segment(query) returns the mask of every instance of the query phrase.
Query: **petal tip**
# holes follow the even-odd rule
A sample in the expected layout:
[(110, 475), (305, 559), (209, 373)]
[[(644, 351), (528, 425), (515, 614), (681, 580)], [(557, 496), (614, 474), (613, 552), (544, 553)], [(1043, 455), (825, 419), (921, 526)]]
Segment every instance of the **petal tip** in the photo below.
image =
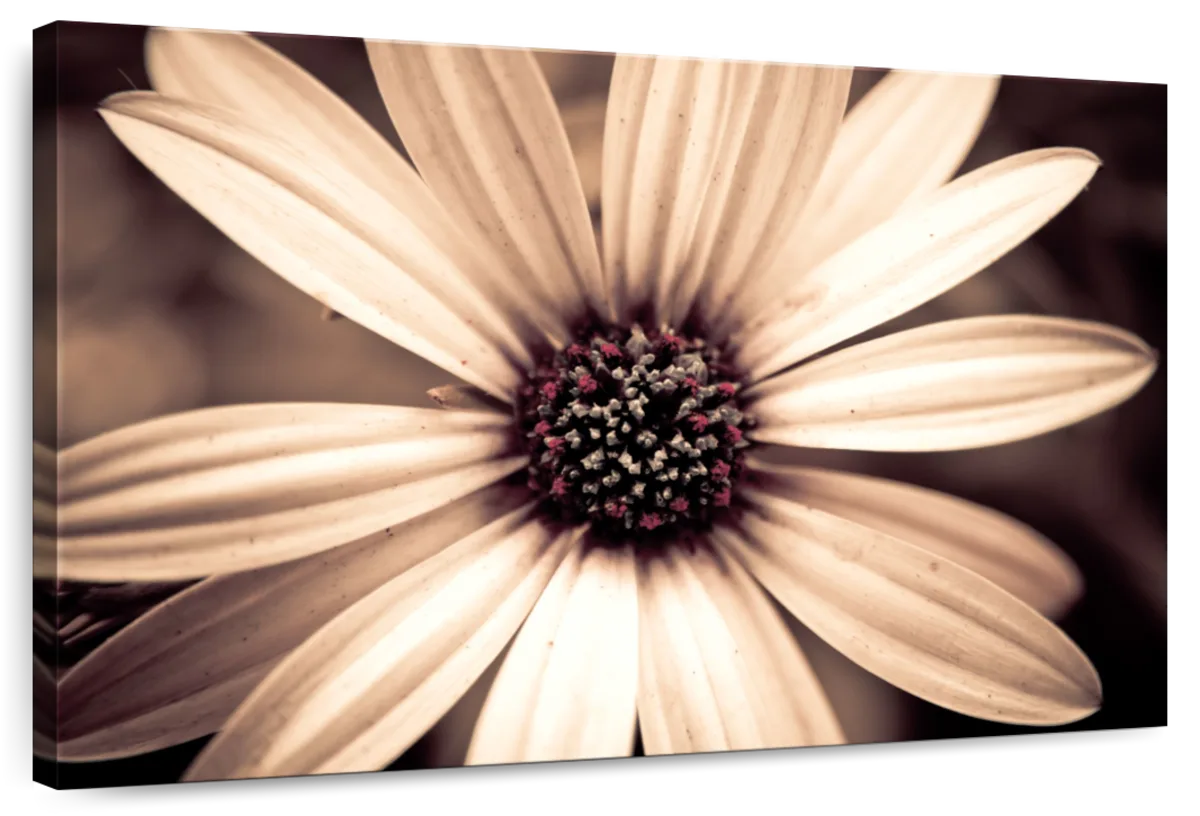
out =
[(1077, 167), (1082, 180), (1081, 188), (1087, 184), (1103, 164), (1102, 160), (1093, 152), (1085, 148), (1069, 146), (1061, 146), (1036, 149), (1024, 154), (1039, 160), (1055, 162), (1061, 166), (1068, 165)]
[(1145, 373), (1148, 378), (1157, 368), (1160, 357), (1160, 351), (1153, 347), (1137, 334), (1119, 327), (1102, 324), (1095, 324), (1103, 330), (1108, 332), (1131, 358), (1131, 369), (1137, 371)]
[(1060, 585), (1058, 594), (1046, 603), (1046, 608), (1041, 611), (1052, 619), (1058, 619), (1067, 613), (1083, 596), (1085, 589), (1085, 582), (1082, 573), (1076, 564), (1065, 556), (1059, 565), (1060, 571)]
[(1157, 371), (1160, 359), (1160, 352), (1140, 339), (1134, 336), (1135, 345), (1133, 370), (1138, 375), (1136, 385), (1131, 394), (1135, 393), (1143, 387), (1154, 375)]
[(1160, 358), (1160, 352), (1156, 349), (1144, 343), (1141, 350), (1143, 358), (1143, 362), (1151, 371), (1157, 368)]
[(1088, 689), (1089, 699), (1071, 712), (1069, 716), (1053, 724), (1064, 725), (1081, 721), (1097, 713), (1103, 707), (1103, 696), (1097, 676), (1095, 689)]
[(1101, 707), (1101, 702), (1098, 698), (1095, 703), (1073, 707), (1064, 711), (1062, 716), (1047, 720), (1041, 723), (1032, 723), (1048, 727), (1063, 726), (1068, 725), (1082, 721), (1095, 714)]
[(96, 107), (96, 111), (102, 116), (113, 111), (113, 107), (119, 107), (123, 98), (132, 91), (121, 91), (116, 93), (111, 94), (100, 101)]
[(1090, 660), (1085, 657), (1087, 671), (1085, 677), (1077, 678), (1079, 698), (1072, 708), (1069, 718), (1062, 721), (1063, 724), (1082, 720), (1098, 711), (1103, 706), (1103, 686), (1097, 670)]
[(1065, 152), (1090, 162), (1098, 166), (1102, 165), (1102, 160), (1093, 152), (1085, 148), (1075, 147), (1061, 148)]
[(1089, 171), (1088, 175), (1089, 179), (1103, 166), (1103, 162), (1100, 157), (1091, 151), (1084, 148), (1072, 147), (1070, 148), (1065, 148), (1064, 152), (1072, 157), (1081, 161)]
[(139, 102), (161, 96), (155, 92), (143, 90), (129, 90), (114, 93), (104, 98), (97, 106), (97, 111), (103, 116), (108, 113), (130, 114), (130, 108)]

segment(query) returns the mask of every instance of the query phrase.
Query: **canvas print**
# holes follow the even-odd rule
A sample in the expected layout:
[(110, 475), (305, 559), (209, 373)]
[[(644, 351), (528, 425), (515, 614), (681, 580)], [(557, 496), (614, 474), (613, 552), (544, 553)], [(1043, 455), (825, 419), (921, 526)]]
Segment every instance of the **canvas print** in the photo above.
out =
[(58, 23), (34, 31), (33, 755), (36, 780), (66, 788), (827, 746), (939, 738), (1166, 725), (1166, 86), (692, 58)]

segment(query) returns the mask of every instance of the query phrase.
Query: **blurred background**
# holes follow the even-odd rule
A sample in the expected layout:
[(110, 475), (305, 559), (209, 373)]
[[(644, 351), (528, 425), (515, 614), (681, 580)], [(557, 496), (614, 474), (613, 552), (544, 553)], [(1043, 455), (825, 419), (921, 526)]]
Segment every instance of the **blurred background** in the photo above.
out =
[[(1160, 354), (1159, 370), (1141, 393), (1119, 408), (1077, 426), (1023, 442), (977, 451), (930, 454), (824, 453), (805, 455), (806, 461), (899, 479), (949, 492), (1006, 512), (1048, 535), (1074, 559), (1086, 579), (1085, 595), (1059, 622), (1093, 660), (1104, 683), (1105, 703), (1096, 715), (1060, 731), (1165, 725), (1166, 721), (1166, 222), (1166, 86), (1008, 77), (964, 171), (1024, 149), (1060, 145), (1088, 148), (1105, 162), (1086, 192), (1030, 241), (966, 283), (873, 334), (935, 320), (989, 313), (1043, 313), (1106, 321), (1141, 335)], [(34, 67), (43, 76), (57, 72), (58, 99), (35, 99), (35, 126), (36, 156), (57, 159), (57, 221), (39, 212), (34, 242), (57, 246), (34, 271), (34, 438), (55, 449), (132, 422), (185, 409), (242, 402), (300, 400), (428, 405), (425, 390), (452, 380), (440, 370), (344, 319), (325, 319), (320, 305), (251, 259), (161, 184), (122, 147), (94, 111), (100, 100), (116, 91), (150, 88), (143, 63), (144, 28), (71, 23), (59, 25), (59, 50)], [(1043, 732), (975, 720), (917, 701), (854, 667), (789, 618), (820, 675), (853, 743)], [(139, 613), (179, 587), (93, 587), (34, 585), (35, 696), (53, 692), (46, 680), (76, 662)], [(613, 61), (610, 55), (545, 52), (537, 55), (560, 106), (597, 224), (604, 106)], [(402, 151), (372, 79), (362, 42), (352, 39), (262, 35), (265, 41), (291, 57), (341, 95)], [(58, 767), (58, 785), (66, 787), (174, 782), (205, 742), (201, 740), (138, 758)], [(391, 767), (401, 769), (460, 765), (491, 671), (444, 720)], [(864, 68), (855, 72), (852, 105), (885, 72)], [(50, 773), (49, 763), (35, 758), (35, 775)]]

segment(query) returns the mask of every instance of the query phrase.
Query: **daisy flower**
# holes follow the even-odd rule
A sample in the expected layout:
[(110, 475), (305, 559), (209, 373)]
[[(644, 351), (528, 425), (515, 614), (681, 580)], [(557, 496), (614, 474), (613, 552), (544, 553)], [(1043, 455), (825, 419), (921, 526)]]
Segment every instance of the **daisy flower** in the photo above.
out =
[(1101, 705), (1101, 683), (1086, 656), (1050, 619), (1079, 592), (1079, 577), (1063, 554), (1024, 524), (945, 494), (865, 476), (769, 463), (768, 445), (884, 451), (942, 451), (1000, 444), (1057, 429), (1114, 406), (1138, 390), (1155, 369), (1155, 356), (1139, 339), (1111, 326), (1040, 316), (994, 316), (943, 322), (844, 347), (842, 343), (943, 293), (1023, 241), (1083, 191), (1100, 163), (1087, 151), (1053, 147), (1012, 156), (951, 180), (988, 114), (996, 78), (891, 73), (845, 116), (851, 69), (617, 56), (605, 120), (599, 246), (560, 116), (529, 51), (367, 42), (374, 77), (412, 166), (345, 103), (290, 61), (249, 36), (158, 30), (146, 47), (154, 92), (118, 93), (100, 111), (117, 137), (161, 180), (253, 256), (322, 303), (464, 380), (434, 392), (442, 408), (290, 403), (223, 406), (154, 419), (90, 439), (58, 454), (58, 535), (37, 538), (35, 572), (83, 582), (198, 581), (108, 640), (61, 679), (58, 756), (72, 761), (130, 755), (218, 732), (187, 771), (187, 780), (382, 769), (439, 720), (503, 652), (504, 658), (471, 737), (469, 764), (630, 755), (639, 728), (648, 754), (841, 743), (845, 737), (819, 682), (768, 596), (858, 665), (915, 696), (974, 717), (1040, 726), (1078, 721)]

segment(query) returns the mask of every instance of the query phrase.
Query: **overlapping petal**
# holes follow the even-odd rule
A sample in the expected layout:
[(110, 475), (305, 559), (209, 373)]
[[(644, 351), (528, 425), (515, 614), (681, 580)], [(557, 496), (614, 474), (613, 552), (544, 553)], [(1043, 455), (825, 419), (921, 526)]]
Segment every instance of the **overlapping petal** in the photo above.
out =
[(155, 90), (167, 96), (230, 108), (286, 141), (306, 144), (376, 191), (414, 223), (437, 249), (452, 259), (459, 272), (485, 300), (499, 308), (509, 324), (528, 342), (542, 336), (531, 321), (554, 321), (559, 310), (537, 302), (485, 244), (473, 239), (443, 206), (419, 175), (387, 141), (344, 101), (293, 61), (251, 36), (233, 32), (155, 29), (148, 36), (146, 50), (148, 72)]
[(632, 550), (580, 545), (568, 554), (513, 642), (481, 712), (467, 756), (467, 765), (629, 756), (634, 745), (638, 667), (637, 583)]
[(653, 301), (660, 319), (678, 322), (689, 312), (696, 294), (704, 286), (706, 303), (720, 302), (748, 269), (773, 257), (816, 182), (845, 107), (850, 71), (845, 69), (619, 56), (614, 67), (605, 132), (602, 192), (604, 254), (610, 283), (617, 288), (623, 315)]
[(728, 78), (726, 108), (720, 122), (721, 133), (701, 211), (686, 257), (678, 268), (663, 267), (659, 272), (655, 293), (662, 317), (678, 326), (689, 313), (698, 290), (701, 307), (707, 315), (722, 311), (739, 285), (752, 273), (771, 264), (815, 189), (845, 111), (852, 69), (753, 63), (724, 63)]
[[(57, 505), (58, 485), (57, 454), (50, 448), (34, 440), (32, 444), (33, 461), (32, 476), (32, 523), (35, 549), (43, 552), (42, 559), (45, 563), (40, 567), (41, 577), (54, 578), (58, 574), (53, 552), (55, 532), (57, 521)], [(35, 610), (35, 626), (38, 622), (39, 616)]]
[(979, 574), (1025, 601), (1043, 614), (1053, 617), (1064, 612), (1082, 591), (1082, 576), (1068, 557), (1052, 543), (1027, 526), (994, 510), (936, 491), (889, 480), (823, 469), (772, 464), (755, 455), (747, 461), (757, 484), (773, 494), (868, 527), (920, 547)]
[(35, 540), (35, 574), (48, 575), (56, 568), (62, 580), (176, 580), (245, 570), (294, 559), (350, 541), (420, 515), (504, 477), (521, 466), (524, 457), (507, 455), (510, 443), (506, 418), (490, 413), (376, 406), (282, 403), (203, 409), (140, 423), (86, 441), (60, 453), (60, 497), (58, 537)]
[(481, 261), (464, 256), (462, 234), (445, 232), (430, 223), (436, 208), (398, 207), (310, 140), (283, 138), (233, 109), (178, 100), (152, 93), (130, 92), (107, 98), (100, 113), (123, 143), (168, 186), (258, 260), (325, 305), (496, 396), (507, 400), (519, 381), (519, 367), (530, 363), (525, 345), (502, 310), (471, 283), (461, 270)]
[(807, 271), (898, 210), (903, 205), (939, 187), (955, 173), (975, 141), (991, 107), (999, 82), (999, 77), (891, 71), (846, 115), (816, 188), (800, 218), (793, 223), (783, 249), (769, 268), (750, 278), (741, 289), (733, 292), (729, 308), (718, 312), (718, 317), (735, 318), (763, 307)]
[(1049, 148), (1012, 155), (961, 177), (870, 230), (775, 296), (733, 336), (732, 344), (752, 380), (768, 377), (844, 340), (917, 307), (985, 267), (1044, 225), (1080, 192), (1100, 165), (1095, 156), (1081, 149)]
[(657, 277), (664, 270), (675, 270), (685, 261), (721, 138), (722, 120), (731, 68), (725, 62), (618, 56), (614, 65), (605, 126), (601, 189), (603, 258), (619, 320), (649, 300)]
[(274, 665), (330, 619), (396, 576), (516, 508), (525, 495), (512, 487), (496, 486), (471, 494), (434, 511), (333, 550), (282, 564), (204, 580), (150, 611), (91, 653), (64, 676), (59, 694), (60, 757), (68, 761), (110, 759), (178, 744), (216, 731)]
[(390, 581), (337, 616), (276, 667), (199, 756), (184, 778), (191, 780), (374, 770), (382, 767), (408, 748), (454, 704), (504, 648), (539, 596), (578, 533), (555, 533), (536, 518), (508, 516), (464, 539)]
[(690, 552), (674, 547), (638, 560), (638, 581), (641, 657), (638, 703), (639, 721), (647, 755), (844, 743), (843, 733), (817, 678), (770, 602), (737, 562), (703, 544)]
[(1077, 721), (1096, 711), (1101, 701), (1100, 680), (1087, 658), (1066, 635), (1042, 615), (995, 584), (941, 556), (873, 529), (794, 501), (747, 488), (742, 493), (755, 508), (743, 515), (736, 530), (724, 526), (715, 535), (785, 607), (822, 639), (872, 673), (914, 695), (969, 716), (1009, 723), (1052, 725)]
[(555, 318), (543, 327), (564, 343), (571, 323), (589, 306), (599, 314), (609, 314), (608, 296), (588, 210), (575, 161), (556, 104), (531, 52), (518, 49), (492, 49), (368, 41), (367, 49), (379, 88), (396, 128), (417, 168), (451, 214), (479, 240), (490, 242), (504, 266), (497, 278), (535, 294), (541, 307), (537, 314)]
[(761, 424), (751, 435), (757, 440), (793, 445), (863, 450), (913, 451), (969, 449), (1010, 442), (1070, 425), (1123, 402), (1143, 386), (1155, 370), (1155, 355), (1138, 337), (1108, 325), (1062, 318), (1005, 315), (962, 319), (932, 324), (856, 345), (800, 367), (758, 385), (750, 392), (759, 396), (752, 409)]

